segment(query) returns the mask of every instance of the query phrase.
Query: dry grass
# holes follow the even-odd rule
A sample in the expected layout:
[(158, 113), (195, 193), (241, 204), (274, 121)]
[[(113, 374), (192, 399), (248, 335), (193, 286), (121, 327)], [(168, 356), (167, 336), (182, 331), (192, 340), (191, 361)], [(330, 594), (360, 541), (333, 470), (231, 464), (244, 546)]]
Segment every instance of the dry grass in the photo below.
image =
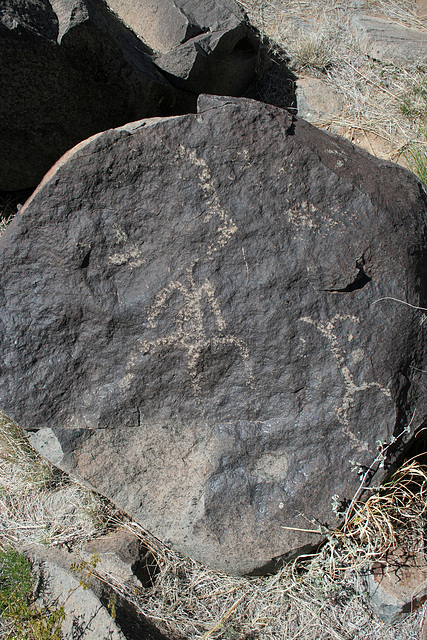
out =
[(29, 196), (32, 190), (27, 189), (22, 191), (11, 193), (0, 192), (0, 237), (4, 232), (8, 225), (14, 217), (22, 205)]
[(333, 535), (340, 546), (340, 556), (348, 556), (351, 566), (358, 566), (370, 560), (375, 561), (384, 558), (401, 545), (422, 550), (427, 502), (427, 471), (415, 458), (404, 463), (389, 481), (376, 490), (364, 502), (357, 502), (353, 512), (347, 515), (344, 527)]
[(0, 237), (4, 233), (9, 223), (13, 218), (16, 212), (10, 200), (11, 199), (6, 199), (0, 202)]
[[(306, 640), (349, 639), (407, 640), (418, 638), (419, 615), (415, 614), (399, 625), (388, 627), (373, 616), (362, 596), (358, 594), (358, 573), (335, 561), (339, 554), (338, 543), (331, 547), (327, 544), (317, 556), (300, 560), (297, 565), (285, 566), (275, 575), (262, 578), (237, 578), (214, 572), (203, 566), (163, 548), (152, 549), (161, 571), (154, 580), (152, 588), (142, 591), (134, 600), (141, 610), (167, 633), (193, 639), (224, 638), (247, 639), (251, 638), (292, 640), (297, 637)], [(147, 537), (141, 532), (142, 539), (147, 543)]]
[(330, 640), (414, 640), (418, 637), (421, 615), (416, 613), (394, 627), (388, 627), (374, 617), (360, 592), (360, 578), (367, 561), (377, 559), (396, 545), (408, 531), (415, 537), (423, 523), (427, 477), (424, 469), (415, 461), (411, 461), (395, 475), (385, 487), (373, 493), (365, 503), (356, 500), (348, 510), (345, 529), (326, 533), (327, 541), (317, 555), (300, 558), (297, 564), (284, 566), (276, 575), (256, 578), (235, 577), (220, 573), (175, 552), (90, 490), (74, 482), (39, 456), (16, 424), (1, 413), (0, 418), (0, 513), (1, 540), (8, 543), (33, 542), (78, 548), (81, 543), (118, 526), (131, 530), (151, 552), (152, 586), (130, 590), (97, 568), (100, 577), (129, 599), (162, 630), (176, 639), (180, 637), (197, 640), (246, 640), (258, 638), (262, 640)]
[[(344, 135), (379, 156), (417, 168), (412, 161), (413, 152), (418, 154), (423, 162), (427, 159), (427, 141), (423, 131), (427, 122), (427, 97), (426, 82), (427, 60), (420, 60), (416, 63), (400, 66), (391, 62), (380, 62), (369, 57), (352, 33), (349, 20), (355, 12), (368, 11), (382, 17), (387, 17), (399, 24), (427, 32), (427, 23), (417, 19), (414, 3), (404, 0), (362, 0), (355, 2), (348, 0), (272, 0), (242, 0), (242, 4), (248, 13), (251, 21), (268, 40), (270, 46), (276, 53), (276, 60), (282, 56), (297, 75), (310, 75), (322, 78), (326, 86), (343, 97), (345, 107), (341, 113), (332, 113), (329, 118), (315, 121), (314, 124)], [(270, 95), (280, 94), (279, 88), (275, 91), (270, 88)]]
[(113, 520), (117, 521), (119, 512), (91, 490), (75, 482), (58, 469), (39, 456), (30, 444), (22, 430), (0, 411), (0, 530), (3, 541), (12, 544), (24, 541), (50, 545), (75, 544), (106, 532), (111, 526)]

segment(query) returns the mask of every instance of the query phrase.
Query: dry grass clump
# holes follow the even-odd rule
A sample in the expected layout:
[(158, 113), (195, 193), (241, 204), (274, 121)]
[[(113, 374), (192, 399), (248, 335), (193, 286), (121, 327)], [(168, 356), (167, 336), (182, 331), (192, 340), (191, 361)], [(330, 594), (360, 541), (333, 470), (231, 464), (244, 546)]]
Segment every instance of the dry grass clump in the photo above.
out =
[(340, 547), (340, 555), (352, 567), (383, 559), (402, 545), (413, 550), (424, 547), (423, 539), (427, 506), (427, 470), (414, 458), (402, 465), (393, 475), (390, 480), (377, 489), (364, 501), (356, 502), (351, 512), (347, 512), (343, 528), (334, 534), (333, 538)]
[(4, 233), (9, 223), (15, 215), (16, 211), (10, 198), (8, 198), (0, 202), (0, 237)]
[[(376, 155), (409, 165), (419, 173), (413, 155), (418, 158), (418, 165), (427, 161), (427, 139), (425, 135), (427, 120), (427, 100), (426, 83), (427, 59), (399, 66), (391, 61), (379, 61), (369, 57), (358, 40), (354, 36), (350, 27), (350, 19), (355, 13), (366, 12), (390, 19), (399, 24), (427, 32), (427, 23), (417, 19), (415, 3), (405, 0), (271, 0), (242, 0), (241, 3), (247, 11), (251, 21), (266, 38), (277, 59), (287, 60), (292, 71), (299, 75), (310, 75), (322, 78), (328, 87), (342, 96), (345, 107), (341, 113), (331, 113), (330, 117), (314, 122), (317, 126), (328, 128), (353, 140)], [(270, 94), (281, 94), (270, 90)]]
[(149, 548), (156, 563), (152, 585), (136, 593), (126, 593), (121, 586), (115, 585), (147, 616), (162, 630), (173, 637), (191, 638), (195, 640), (220, 639), (248, 640), (253, 638), (291, 640), (302, 638), (306, 640), (327, 640), (334, 638), (341, 640), (415, 640), (418, 636), (421, 614), (415, 614), (394, 627), (387, 626), (374, 617), (360, 592), (360, 571), (356, 571), (349, 556), (340, 559), (340, 541), (334, 538), (324, 546), (318, 554), (300, 559), (296, 564), (283, 566), (276, 575), (256, 578), (235, 577), (216, 572), (188, 558), (184, 558), (151, 538), (133, 522), (130, 527)]
[(137, 589), (117, 582), (97, 565), (95, 573), (128, 599), (161, 630), (172, 637), (199, 640), (297, 640), (415, 640), (418, 636), (421, 614), (416, 613), (394, 627), (385, 625), (373, 616), (360, 588), (362, 574), (368, 563), (391, 551), (409, 533), (415, 539), (423, 525), (427, 480), (426, 470), (415, 460), (410, 461), (391, 478), (389, 482), (363, 502), (359, 500), (360, 490), (343, 517), (346, 525), (339, 531), (321, 530), (326, 540), (318, 554), (302, 557), (292, 565), (285, 565), (275, 575), (252, 578), (230, 576), (213, 570), (172, 550), (95, 493), (73, 481), (36, 453), (18, 426), (0, 413), (0, 540), (9, 544), (34, 542), (78, 548), (80, 544), (117, 526), (125, 527), (141, 540), (148, 549), (145, 585)]

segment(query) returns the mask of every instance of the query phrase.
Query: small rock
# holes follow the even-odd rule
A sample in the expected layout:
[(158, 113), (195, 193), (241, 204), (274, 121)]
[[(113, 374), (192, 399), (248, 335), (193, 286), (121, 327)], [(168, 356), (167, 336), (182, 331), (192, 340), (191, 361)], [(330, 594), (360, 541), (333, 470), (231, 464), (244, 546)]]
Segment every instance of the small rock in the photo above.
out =
[(86, 542), (79, 550), (80, 555), (88, 562), (94, 553), (100, 560), (99, 568), (104, 574), (108, 574), (113, 577), (115, 581), (128, 585), (150, 587), (158, 570), (154, 557), (146, 546), (132, 533), (123, 529), (119, 529), (104, 536)]
[[(24, 546), (20, 549), (32, 562), (35, 569), (39, 576), (39, 605), (49, 605), (53, 603), (63, 606), (67, 615), (61, 629), (65, 640), (73, 640), (77, 637), (82, 640), (98, 640), (106, 638), (110, 640), (166, 640), (165, 636), (127, 599), (113, 588), (118, 584), (127, 587), (151, 586), (149, 580), (154, 579), (155, 569), (154, 561), (142, 543), (130, 531), (118, 530), (107, 535), (87, 542), (79, 550), (71, 551), (61, 547), (49, 548), (34, 544)], [(140, 583), (134, 572), (134, 568), (144, 579), (145, 583)]]
[(393, 624), (415, 610), (427, 600), (427, 566), (423, 551), (416, 551), (401, 547), (388, 556), (387, 559), (373, 563), (369, 572), (365, 577), (366, 584), (372, 608), (375, 614), (386, 623)]
[(418, 18), (422, 20), (426, 20), (427, 18), (427, 0), (416, 0), (417, 10), (417, 14)]
[(91, 589), (84, 588), (78, 575), (69, 570), (73, 561), (73, 557), (67, 557), (67, 552), (43, 548), (38, 545), (32, 545), (24, 549), (25, 554), (33, 564), (33, 569), (39, 576), (39, 596), (36, 604), (40, 606), (63, 606), (66, 616), (61, 628), (62, 637), (66, 640), (73, 640), (77, 637), (82, 640), (99, 640), (104, 637), (113, 640), (127, 640), (107, 609)]
[(310, 122), (317, 123), (323, 120), (331, 121), (336, 118), (342, 115), (344, 108), (344, 100), (338, 93), (325, 82), (319, 78), (308, 77), (300, 76), (297, 81), (296, 94), (298, 115)]

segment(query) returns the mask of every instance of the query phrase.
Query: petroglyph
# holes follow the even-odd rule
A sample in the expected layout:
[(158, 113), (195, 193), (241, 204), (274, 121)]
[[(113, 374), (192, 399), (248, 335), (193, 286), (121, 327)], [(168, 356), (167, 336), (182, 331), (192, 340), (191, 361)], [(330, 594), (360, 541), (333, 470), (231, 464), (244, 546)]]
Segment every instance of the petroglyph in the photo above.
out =
[[(185, 353), (187, 368), (195, 393), (200, 391), (198, 367), (202, 356), (209, 350), (214, 350), (225, 346), (236, 348), (243, 362), (247, 384), (252, 385), (252, 369), (246, 343), (226, 331), (226, 325), (215, 296), (215, 288), (207, 278), (200, 286), (195, 283), (193, 272), (195, 266), (203, 258), (198, 258), (186, 270), (185, 281), (173, 280), (156, 295), (154, 302), (147, 314), (148, 327), (156, 330), (160, 317), (166, 313), (172, 299), (176, 294), (182, 298), (182, 304), (174, 319), (176, 329), (167, 335), (150, 341), (139, 339), (128, 361), (125, 375), (119, 385), (120, 389), (126, 389), (131, 385), (135, 377), (133, 370), (137, 364), (141, 354), (159, 352), (171, 348), (182, 349)], [(213, 232), (213, 239), (206, 249), (205, 258), (211, 258), (214, 253), (226, 245), (238, 229), (232, 218), (221, 205), (208, 165), (204, 159), (198, 157), (195, 150), (179, 146), (178, 157), (189, 161), (197, 168), (200, 187), (206, 199), (206, 212), (201, 222), (206, 223), (216, 217), (219, 225)], [(134, 244), (129, 242), (129, 238), (123, 230), (117, 227), (114, 230), (117, 244), (125, 246), (108, 258), (111, 264), (119, 265), (127, 263), (131, 268), (144, 264), (141, 250)], [(205, 320), (208, 314), (213, 317), (213, 329), (207, 329)], [(248, 279), (249, 271), (243, 247), (242, 252)]]
[[(374, 388), (385, 397), (391, 398), (390, 390), (382, 386), (377, 382), (362, 382), (359, 386), (355, 383), (353, 375), (348, 366), (343, 352), (340, 348), (335, 330), (336, 323), (349, 320), (357, 324), (361, 321), (356, 316), (336, 314), (331, 320), (325, 323), (316, 321), (308, 317), (301, 318), (302, 321), (315, 327), (327, 340), (329, 344), (331, 352), (343, 377), (345, 387), (345, 391), (341, 406), (337, 408), (337, 416), (341, 424), (347, 428), (346, 432), (349, 436), (348, 429), (349, 422), (348, 415), (349, 410), (353, 404), (355, 394)], [(356, 349), (350, 353), (353, 363), (361, 361), (363, 354), (362, 349)]]
[(289, 459), (283, 451), (279, 451), (275, 452), (267, 452), (262, 454), (255, 462), (253, 470), (257, 483), (270, 482), (280, 483), (285, 480), (289, 466)]
[(288, 200), (288, 207), (285, 214), (289, 221), (298, 231), (303, 230), (314, 230), (320, 232), (322, 229), (326, 230), (333, 226), (337, 226), (340, 222), (325, 214), (311, 202), (303, 201), (297, 204), (291, 204)]
[(117, 246), (119, 245), (120, 250), (111, 255), (108, 259), (111, 264), (119, 266), (126, 264), (132, 269), (143, 265), (146, 261), (142, 256), (142, 250), (133, 242), (129, 241), (129, 238), (125, 231), (117, 225), (114, 225), (113, 230)]
[[(165, 349), (175, 348), (184, 350), (186, 359), (188, 372), (195, 392), (200, 391), (198, 365), (203, 354), (209, 349), (213, 350), (225, 346), (237, 348), (245, 368), (246, 382), (249, 386), (252, 382), (252, 370), (248, 349), (246, 343), (235, 336), (226, 332), (226, 324), (215, 296), (215, 288), (207, 278), (200, 286), (195, 283), (193, 272), (196, 262), (186, 269), (186, 277), (184, 283), (177, 280), (172, 281), (158, 293), (147, 315), (148, 326), (153, 329), (157, 328), (159, 317), (167, 311), (168, 305), (175, 292), (180, 296), (182, 303), (174, 320), (177, 329), (166, 336), (150, 341), (138, 340), (138, 349), (140, 353), (159, 352)], [(214, 324), (210, 331), (206, 328), (206, 315), (212, 315)]]
[(195, 150), (186, 148), (180, 144), (179, 151), (180, 158), (188, 159), (198, 168), (199, 178), (199, 184), (206, 197), (207, 212), (202, 220), (205, 224), (215, 216), (219, 217), (219, 225), (216, 231), (216, 238), (208, 247), (206, 252), (209, 257), (219, 249), (225, 246), (238, 229), (231, 217), (222, 207), (208, 166), (204, 159), (197, 156)]
[(317, 229), (318, 227), (312, 216), (317, 213), (318, 209), (311, 203), (303, 202), (298, 206), (289, 207), (286, 212), (286, 215), (289, 221), (297, 229)]

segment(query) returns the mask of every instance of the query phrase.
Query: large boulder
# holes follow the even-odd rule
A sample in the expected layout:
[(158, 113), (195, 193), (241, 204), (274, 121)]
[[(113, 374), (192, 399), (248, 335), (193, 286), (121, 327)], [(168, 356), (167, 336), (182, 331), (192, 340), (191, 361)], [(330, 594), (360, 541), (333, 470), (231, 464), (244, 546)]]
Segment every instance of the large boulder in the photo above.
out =
[(321, 131), (281, 109), (249, 100), (205, 96), (200, 99), (198, 114), (140, 121), (99, 134), (71, 150), (52, 170), (0, 239), (0, 406), (27, 430), (39, 430), (38, 440), (64, 469), (83, 478), (158, 536), (182, 552), (233, 573), (253, 572), (277, 557), (314, 546), (320, 539), (310, 521), (335, 525), (338, 519), (331, 509), (332, 495), (349, 500), (361, 482), (354, 467), (369, 467), (378, 454), (377, 440), (387, 443), (402, 432), (416, 408), (415, 428), (426, 415), (423, 371), (427, 369), (424, 315), (409, 305), (427, 306), (426, 191), (408, 170), (370, 156), (347, 141)]
[(235, 0), (132, 0), (107, 0), (109, 6), (156, 53), (156, 64), (165, 71), (173, 84), (199, 94), (203, 92), (215, 94), (232, 95), (241, 95), (253, 79), (258, 59), (259, 42), (254, 33), (249, 27), (246, 14)]
[(95, 133), (142, 117), (195, 111), (195, 97), (174, 88), (151, 59), (151, 50), (110, 12), (102, 0), (6, 0), (0, 3), (0, 85), (2, 89), (0, 105), (0, 190), (9, 191), (35, 187), (43, 176), (66, 150)]
[(385, 18), (368, 15), (363, 13), (351, 17), (350, 26), (354, 35), (368, 55), (375, 59), (385, 62), (391, 62), (399, 66), (416, 63), (421, 64), (427, 61), (427, 39), (424, 29), (412, 29)]

